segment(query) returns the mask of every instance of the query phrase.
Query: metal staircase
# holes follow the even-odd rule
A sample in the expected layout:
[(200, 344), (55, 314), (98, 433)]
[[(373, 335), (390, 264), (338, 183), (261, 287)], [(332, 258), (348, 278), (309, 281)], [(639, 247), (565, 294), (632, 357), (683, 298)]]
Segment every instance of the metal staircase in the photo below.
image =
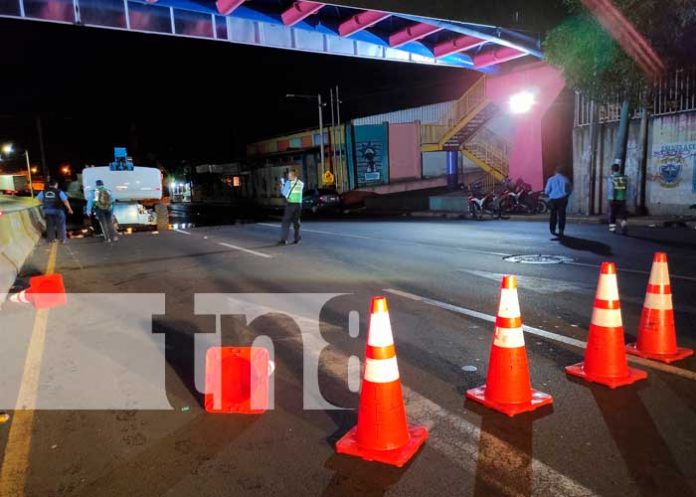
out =
[(443, 117), (438, 125), (432, 128), (436, 133), (430, 133), (429, 138), (435, 143), (424, 143), (421, 151), (462, 151), (466, 157), (488, 174), (492, 175), (497, 180), (501, 180), (507, 176), (508, 168), (508, 143), (483, 126), (499, 111), (496, 104), (486, 98), (486, 79), (484, 75), (463, 95)]

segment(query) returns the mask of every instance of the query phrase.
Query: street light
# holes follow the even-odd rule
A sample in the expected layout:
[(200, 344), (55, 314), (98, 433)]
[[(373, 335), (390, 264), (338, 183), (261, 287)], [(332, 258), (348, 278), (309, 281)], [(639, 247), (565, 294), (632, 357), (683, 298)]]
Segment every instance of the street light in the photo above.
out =
[(536, 98), (534, 94), (530, 91), (521, 91), (521, 92), (514, 94), (509, 98), (508, 102), (509, 108), (511, 113), (516, 114), (524, 114), (529, 112), (536, 103)]
[(286, 98), (296, 98), (313, 100), (316, 98), (318, 106), (319, 123), (320, 139), (320, 157), (322, 173), (322, 176), (325, 170), (325, 161), (324, 140), (323, 117), (323, 105), (321, 95), (319, 92), (316, 96), (312, 95), (290, 94), (286, 94)]
[[(32, 199), (34, 196), (32, 173), (29, 156), (29, 152), (26, 148), (23, 155), (25, 156), (30, 192)], [(2, 148), (3, 153), (10, 156), (14, 152), (14, 148), (12, 143), (6, 143)]]

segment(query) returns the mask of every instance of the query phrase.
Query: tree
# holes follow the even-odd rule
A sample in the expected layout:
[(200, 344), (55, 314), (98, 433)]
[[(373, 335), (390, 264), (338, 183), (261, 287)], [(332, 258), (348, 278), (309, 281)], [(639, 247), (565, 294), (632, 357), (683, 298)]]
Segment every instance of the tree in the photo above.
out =
[[(616, 7), (657, 54), (659, 64), (668, 69), (673, 68), (689, 60), (689, 31), (696, 20), (696, 7), (693, 0), (613, 0), (613, 4), (594, 0), (563, 0), (572, 15), (549, 32), (544, 43), (544, 49), (547, 60), (550, 64), (563, 70), (568, 87), (590, 98), (594, 102), (605, 102), (610, 99), (621, 98), (623, 102), (614, 158), (623, 171), (626, 154), (628, 128), (631, 106), (643, 105), (639, 98), (647, 95), (654, 74), (646, 74), (639, 63), (628, 55), (616, 41), (616, 32), (610, 32), (586, 9), (585, 5)], [(592, 165), (596, 151), (596, 116), (593, 112), (591, 138)], [(594, 207), (593, 195), (595, 170), (591, 165), (590, 213)], [(643, 115), (646, 120), (647, 112), (644, 107)]]

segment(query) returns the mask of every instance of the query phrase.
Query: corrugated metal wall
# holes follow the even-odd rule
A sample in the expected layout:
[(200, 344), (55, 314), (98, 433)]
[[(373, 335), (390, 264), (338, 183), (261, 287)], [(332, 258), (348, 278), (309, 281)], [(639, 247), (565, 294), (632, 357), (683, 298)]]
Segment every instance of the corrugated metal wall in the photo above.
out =
[(353, 125), (361, 125), (380, 124), (387, 122), (394, 124), (399, 124), (417, 122), (421, 122), (421, 124), (438, 124), (445, 113), (450, 110), (455, 101), (449, 101), (436, 104), (406, 109), (398, 111), (359, 118), (352, 121)]

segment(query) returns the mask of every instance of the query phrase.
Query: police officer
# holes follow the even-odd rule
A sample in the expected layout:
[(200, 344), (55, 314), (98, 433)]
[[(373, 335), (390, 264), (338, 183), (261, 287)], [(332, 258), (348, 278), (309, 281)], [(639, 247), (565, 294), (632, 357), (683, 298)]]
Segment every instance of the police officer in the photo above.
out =
[(66, 194), (58, 188), (58, 182), (54, 180), (50, 180), (47, 189), (37, 195), (37, 200), (42, 202), (47, 228), (46, 238), (48, 243), (53, 243), (58, 238), (62, 243), (66, 243), (67, 239), (66, 220), (65, 210), (67, 210), (72, 216), (73, 212)]
[(278, 244), (283, 245), (287, 244), (289, 233), (290, 223), (292, 223), (294, 228), (294, 244), (299, 244), (301, 239), (300, 234), (301, 215), (304, 183), (298, 177), (296, 169), (291, 169), (288, 174), (288, 180), (281, 179), (281, 194), (286, 199), (286, 203), (283, 216), (281, 238)]
[(612, 165), (612, 172), (608, 180), (608, 197), (610, 210), (609, 223), (609, 230), (616, 233), (616, 224), (617, 218), (620, 219), (621, 232), (626, 235), (627, 229), (627, 220), (626, 199), (628, 183), (628, 178), (620, 170), (620, 166), (617, 162)]
[(549, 198), (550, 213), (549, 228), (552, 235), (556, 236), (560, 239), (564, 238), (564, 233), (566, 222), (566, 211), (568, 203), (568, 198), (572, 192), (572, 184), (568, 178), (563, 174), (563, 169), (560, 165), (556, 167), (555, 174), (548, 179), (544, 192)]

